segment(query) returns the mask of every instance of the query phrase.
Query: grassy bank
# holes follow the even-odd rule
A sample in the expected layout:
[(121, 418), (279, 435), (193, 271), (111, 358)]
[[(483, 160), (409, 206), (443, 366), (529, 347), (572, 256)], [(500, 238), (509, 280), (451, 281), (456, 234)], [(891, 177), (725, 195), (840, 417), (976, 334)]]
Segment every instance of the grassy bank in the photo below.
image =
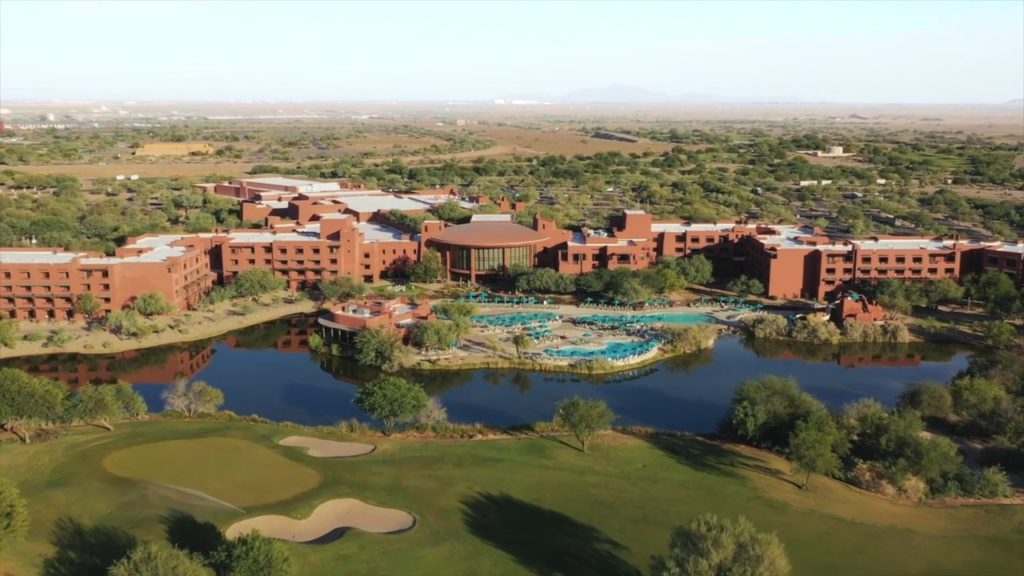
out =
[[(271, 512), (303, 517), (328, 498), (355, 497), (372, 504), (409, 511), (418, 517), (415, 529), (398, 535), (375, 535), (352, 530), (336, 542), (322, 545), (287, 544), (297, 562), (296, 575), (344, 574), (621, 574), (646, 573), (648, 557), (664, 549), (671, 527), (708, 511), (727, 516), (747, 515), (760, 529), (778, 532), (797, 574), (1014, 574), (1024, 557), (1024, 542), (1019, 538), (1024, 508), (1017, 506), (938, 507), (903, 504), (885, 500), (824, 478), (812, 478), (809, 491), (798, 490), (790, 481), (788, 464), (769, 454), (688, 437), (641, 438), (614, 432), (600, 436), (587, 456), (556, 439), (533, 437), (484, 441), (441, 441), (369, 438), (379, 449), (367, 456), (338, 460), (317, 459), (275, 443), (296, 431), (283, 427), (239, 422), (163, 420), (121, 425), (113, 432), (79, 428), (64, 438), (27, 446), (9, 442), (0, 445), (0, 475), (14, 479), (27, 497), (33, 522), (28, 540), (4, 552), (1, 570), (18, 576), (38, 573), (40, 558), (51, 552), (46, 538), (56, 518), (70, 514), (85, 522), (113, 524), (147, 539), (162, 540), (160, 516), (175, 508), (225, 527), (242, 518)], [(294, 468), (287, 474), (250, 465), (282, 458), (315, 472), (321, 481), (301, 491), (283, 491), (260, 499), (267, 476), (284, 483), (310, 475)], [(233, 488), (220, 494), (230, 503), (232, 490), (246, 501), (245, 513), (185, 492), (165, 489), (154, 481), (202, 491), (225, 483)], [(145, 465), (146, 454), (156, 449), (178, 451), (177, 464), (186, 471), (165, 479)]]
[[(84, 323), (21, 323), (21, 336), (40, 333), (41, 339), (34, 341), (21, 339), (13, 349), (0, 348), (0, 358), (4, 359), (27, 356), (71, 353), (90, 354), (107, 354), (213, 338), (235, 330), (268, 322), (292, 315), (313, 313), (319, 308), (311, 299), (298, 301), (261, 304), (241, 314), (239, 302), (226, 302), (218, 304), (207, 311), (196, 311), (175, 317), (157, 318), (153, 322), (161, 327), (159, 331), (143, 337), (131, 338), (121, 338), (102, 329), (88, 329)], [(59, 329), (70, 336), (67, 344), (59, 346), (48, 345), (45, 338)]]

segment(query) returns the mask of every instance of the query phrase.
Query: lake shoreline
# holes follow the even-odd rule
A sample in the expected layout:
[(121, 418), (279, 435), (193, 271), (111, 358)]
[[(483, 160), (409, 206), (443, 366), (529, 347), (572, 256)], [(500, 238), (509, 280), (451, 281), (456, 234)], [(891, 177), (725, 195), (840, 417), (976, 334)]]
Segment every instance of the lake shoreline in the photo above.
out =
[[(91, 331), (82, 323), (45, 324), (40, 326), (43, 330), (34, 330), (26, 332), (49, 332), (62, 329), (72, 334), (73, 338), (71, 345), (57, 347), (46, 347), (44, 341), (30, 342), (21, 339), (14, 349), (0, 348), (0, 360), (6, 360), (39, 356), (71, 354), (99, 356), (129, 352), (159, 347), (184, 344), (216, 338), (238, 330), (268, 323), (292, 316), (316, 313), (318, 305), (309, 299), (294, 302), (261, 307), (249, 314), (234, 314), (223, 308), (215, 312), (218, 316), (203, 315), (209, 321), (200, 321), (185, 333), (169, 328), (157, 334), (137, 339), (124, 339), (104, 331)], [(99, 346), (95, 345), (97, 340), (102, 342)]]

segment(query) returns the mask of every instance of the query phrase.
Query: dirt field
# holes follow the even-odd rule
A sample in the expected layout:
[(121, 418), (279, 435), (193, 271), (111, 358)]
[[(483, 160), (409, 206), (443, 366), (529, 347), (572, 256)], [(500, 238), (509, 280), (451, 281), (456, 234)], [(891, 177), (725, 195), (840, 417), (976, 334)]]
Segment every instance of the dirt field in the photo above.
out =
[(215, 174), (240, 177), (247, 174), (253, 163), (237, 162), (181, 162), (162, 161), (158, 162), (125, 162), (101, 164), (69, 164), (23, 165), (9, 167), (19, 172), (38, 174), (66, 174), (76, 176), (84, 180), (90, 180), (95, 178), (137, 174), (141, 177), (194, 177)]
[(214, 151), (214, 146), (207, 142), (154, 142), (144, 144), (135, 151), (134, 155), (142, 157), (163, 156), (186, 156), (194, 153), (209, 154)]

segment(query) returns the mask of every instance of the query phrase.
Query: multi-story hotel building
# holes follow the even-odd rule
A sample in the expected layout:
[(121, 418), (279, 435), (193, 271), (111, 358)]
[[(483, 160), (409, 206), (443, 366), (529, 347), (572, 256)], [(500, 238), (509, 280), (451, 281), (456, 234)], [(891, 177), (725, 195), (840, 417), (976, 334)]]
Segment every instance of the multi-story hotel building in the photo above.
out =
[(252, 268), (269, 268), (293, 290), (312, 288), (322, 279), (348, 275), (371, 283), (418, 261), (428, 249), (439, 251), (449, 279), (480, 281), (492, 279), (514, 266), (552, 268), (562, 273), (578, 275), (601, 269), (644, 269), (662, 258), (678, 258), (702, 254), (713, 260), (721, 273), (750, 275), (761, 280), (769, 297), (823, 300), (848, 282), (958, 278), (975, 271), (1000, 270), (1024, 281), (1024, 244), (969, 242), (956, 239), (896, 237), (839, 240), (809, 226), (656, 221), (646, 211), (626, 210), (612, 230), (562, 230), (551, 220), (535, 216), (531, 227), (518, 224), (511, 215), (523, 207), (503, 199), (496, 205), (503, 214), (476, 214), (467, 224), (449, 225), (439, 220), (425, 220), (417, 230), (402, 229), (403, 224), (393, 221), (392, 213), (423, 214), (448, 201), (470, 208), (485, 205), (487, 200), (461, 198), (454, 189), (431, 190), (411, 195), (362, 190), (349, 185), (274, 178), (234, 181), (218, 192), (240, 198), (245, 220), (262, 222), (263, 228), (196, 234), (148, 235), (131, 239), (112, 256), (39, 248), (0, 248), (0, 316), (27, 320), (73, 320), (75, 299), (87, 291), (100, 299), (103, 314), (128, 306), (143, 292), (160, 292), (181, 311), (194, 307), (216, 282), (231, 282), (239, 273)]

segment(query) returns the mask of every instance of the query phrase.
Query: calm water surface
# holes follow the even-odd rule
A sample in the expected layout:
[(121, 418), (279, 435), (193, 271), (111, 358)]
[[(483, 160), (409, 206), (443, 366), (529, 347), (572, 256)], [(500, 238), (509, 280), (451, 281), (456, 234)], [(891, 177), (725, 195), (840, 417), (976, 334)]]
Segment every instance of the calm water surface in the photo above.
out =
[[(451, 421), (511, 425), (551, 419), (554, 402), (572, 395), (604, 399), (619, 416), (616, 423), (690, 432), (712, 432), (726, 411), (734, 389), (745, 380), (768, 374), (795, 377), (804, 389), (834, 409), (862, 397), (873, 397), (887, 405), (894, 404), (907, 383), (918, 381), (947, 382), (967, 365), (968, 351), (954, 347), (933, 345), (862, 345), (851, 347), (816, 347), (793, 345), (750, 345), (736, 337), (724, 337), (712, 351), (670, 359), (636, 371), (601, 377), (509, 370), (414, 372), (407, 376), (424, 384), (430, 394), (440, 396)], [(375, 375), (346, 359), (313, 355), (305, 349), (306, 320), (290, 319), (239, 331), (211, 341), (105, 356), (62, 355), (0, 361), (0, 366), (18, 367), (65, 381), (72, 385), (121, 379), (132, 382), (154, 410), (162, 409), (160, 395), (178, 374), (203, 380), (225, 391), (225, 410), (308, 424), (331, 424), (346, 418), (366, 418), (352, 403), (358, 383)]]

